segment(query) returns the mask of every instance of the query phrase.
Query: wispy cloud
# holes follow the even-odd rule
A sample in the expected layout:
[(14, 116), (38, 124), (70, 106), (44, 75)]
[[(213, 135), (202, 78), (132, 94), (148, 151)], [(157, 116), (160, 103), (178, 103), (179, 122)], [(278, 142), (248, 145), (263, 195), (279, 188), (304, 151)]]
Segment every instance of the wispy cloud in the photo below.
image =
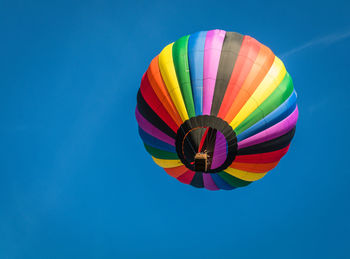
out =
[(304, 44), (290, 50), (281, 54), (282, 55), (278, 55), (283, 58), (287, 57), (304, 50), (311, 47), (318, 45), (330, 45), (334, 43), (350, 37), (350, 30), (348, 30), (348, 31), (340, 33), (336, 33), (327, 35), (321, 38), (315, 39), (312, 40)]

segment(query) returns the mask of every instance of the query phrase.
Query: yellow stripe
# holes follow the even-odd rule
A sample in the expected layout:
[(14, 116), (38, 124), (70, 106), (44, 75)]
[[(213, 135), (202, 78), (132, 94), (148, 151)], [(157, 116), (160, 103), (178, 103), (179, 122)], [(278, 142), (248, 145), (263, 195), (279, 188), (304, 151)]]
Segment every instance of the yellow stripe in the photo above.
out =
[(172, 99), (182, 120), (184, 121), (189, 119), (183, 98), (182, 96), (180, 87), (178, 82), (174, 65), (173, 61), (172, 50), (173, 42), (163, 49), (159, 56), (159, 67), (161, 74), (166, 86), (170, 96)]
[(271, 95), (271, 94), (277, 87), (283, 79), (286, 73), (286, 70), (281, 60), (277, 57), (275, 57), (274, 62), (269, 71), (263, 80), (242, 108), (235, 117), (230, 124), (233, 129), (240, 125), (252, 112), (258, 108), (267, 97)]
[(171, 168), (181, 166), (184, 164), (179, 160), (172, 160), (162, 159), (158, 159), (152, 156), (153, 159), (155, 163), (161, 167), (166, 168)]
[(258, 180), (262, 178), (266, 175), (267, 171), (266, 173), (256, 173), (248, 172), (236, 169), (229, 167), (224, 170), (224, 172), (225, 172), (240, 179), (248, 181), (254, 181)]

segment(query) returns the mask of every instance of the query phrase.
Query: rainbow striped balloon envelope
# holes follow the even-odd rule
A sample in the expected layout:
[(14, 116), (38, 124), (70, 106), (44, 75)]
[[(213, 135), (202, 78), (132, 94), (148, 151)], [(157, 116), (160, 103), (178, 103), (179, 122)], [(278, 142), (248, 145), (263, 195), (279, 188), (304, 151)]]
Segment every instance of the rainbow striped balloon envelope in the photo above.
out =
[(281, 60), (267, 47), (251, 37), (221, 30), (211, 30), (198, 32), (181, 38), (165, 47), (151, 62), (149, 67), (143, 76), (137, 98), (136, 117), (139, 127), (139, 133), (146, 149), (156, 163), (160, 166), (171, 176), (183, 183), (210, 190), (228, 190), (245, 186), (265, 176), (267, 172), (275, 167), (288, 150), (293, 137), (298, 116), (296, 97), (291, 77), (286, 70)]

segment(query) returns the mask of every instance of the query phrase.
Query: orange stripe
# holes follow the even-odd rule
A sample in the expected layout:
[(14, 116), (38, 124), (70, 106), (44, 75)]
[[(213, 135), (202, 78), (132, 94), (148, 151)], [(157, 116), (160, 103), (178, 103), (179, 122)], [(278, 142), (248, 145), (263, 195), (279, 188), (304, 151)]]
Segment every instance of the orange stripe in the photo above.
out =
[(231, 122), (247, 101), (251, 96), (262, 81), (268, 72), (273, 63), (275, 56), (271, 50), (267, 46), (261, 45), (260, 51), (246, 79), (239, 91), (233, 103), (225, 117), (225, 121)]
[(178, 126), (182, 125), (182, 120), (180, 116), (177, 111), (175, 106), (171, 99), (161, 75), (159, 68), (158, 57), (160, 56), (156, 56), (152, 61), (147, 71), (147, 75), (149, 79), (151, 85), (159, 99), (165, 108)]
[(256, 173), (264, 173), (269, 171), (276, 167), (276, 165), (280, 162), (278, 161), (271, 163), (254, 164), (248, 163), (244, 163), (234, 162), (229, 166), (232, 168), (240, 170), (245, 171)]
[(251, 69), (258, 55), (261, 45), (259, 42), (249, 36), (244, 36), (241, 48), (239, 53), (229, 82), (218, 114), (218, 117), (224, 119), (245, 80)]
[(186, 166), (178, 166), (180, 167), (168, 168), (164, 168), (165, 171), (171, 176), (176, 178), (180, 176), (185, 173), (185, 172), (189, 170)]

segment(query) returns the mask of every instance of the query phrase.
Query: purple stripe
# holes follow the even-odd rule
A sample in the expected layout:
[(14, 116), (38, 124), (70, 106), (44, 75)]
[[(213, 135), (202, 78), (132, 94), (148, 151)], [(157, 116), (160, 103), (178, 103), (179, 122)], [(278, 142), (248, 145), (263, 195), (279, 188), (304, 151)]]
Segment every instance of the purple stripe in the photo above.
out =
[(296, 107), (294, 111), (287, 117), (283, 120), (271, 127), (259, 133), (239, 142), (238, 145), (238, 149), (239, 149), (265, 142), (283, 135), (290, 131), (296, 124), (297, 123), (298, 115), (298, 107)]
[(224, 135), (219, 131), (217, 131), (215, 144), (212, 162), (211, 167), (212, 168), (214, 169), (220, 166), (225, 162), (226, 158), (226, 140)]
[(175, 140), (170, 137), (158, 129), (154, 126), (141, 115), (137, 108), (135, 112), (136, 118), (137, 121), (140, 127), (146, 132), (156, 138), (173, 146), (175, 146)]
[(208, 115), (210, 114), (216, 79), (220, 58), (222, 47), (226, 32), (222, 30), (212, 30), (207, 32), (205, 43), (204, 55), (203, 72), (203, 115)]
[(203, 173), (203, 179), (204, 187), (209, 190), (219, 190), (219, 189), (215, 184), (211, 176), (210, 177), (210, 173)]

